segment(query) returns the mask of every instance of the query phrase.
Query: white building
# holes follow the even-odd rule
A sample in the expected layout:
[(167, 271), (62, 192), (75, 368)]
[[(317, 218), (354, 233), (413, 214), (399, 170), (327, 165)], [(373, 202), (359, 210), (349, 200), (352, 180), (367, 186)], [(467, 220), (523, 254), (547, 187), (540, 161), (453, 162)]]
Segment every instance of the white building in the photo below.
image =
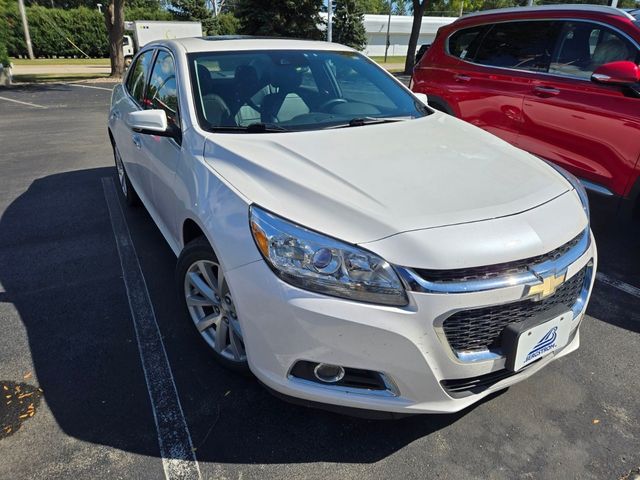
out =
[[(388, 15), (370, 15), (365, 15), (364, 23), (367, 35), (368, 44), (364, 52), (370, 56), (384, 56), (385, 52), (388, 19)], [(413, 20), (413, 16), (396, 16), (392, 15), (389, 30), (390, 43), (388, 53), (389, 56), (405, 56), (407, 52), (409, 39), (412, 27)], [(418, 43), (418, 47), (423, 44), (428, 44), (432, 43), (439, 28), (455, 21), (458, 17), (432, 17), (426, 16), (422, 18), (422, 24)]]
[[(388, 15), (380, 15), (366, 14), (364, 17), (364, 24), (367, 36), (368, 45), (363, 52), (370, 56), (384, 56), (387, 36)], [(404, 56), (407, 54), (408, 44), (413, 21), (413, 16), (404, 16), (392, 15), (389, 30), (390, 43), (388, 53), (389, 56)], [(457, 19), (457, 17), (433, 17), (425, 16), (422, 20), (422, 24), (418, 43), (418, 47), (423, 44), (429, 44), (433, 42), (437, 31), (440, 27), (451, 23)], [(327, 17), (327, 13), (320, 13), (326, 22)]]

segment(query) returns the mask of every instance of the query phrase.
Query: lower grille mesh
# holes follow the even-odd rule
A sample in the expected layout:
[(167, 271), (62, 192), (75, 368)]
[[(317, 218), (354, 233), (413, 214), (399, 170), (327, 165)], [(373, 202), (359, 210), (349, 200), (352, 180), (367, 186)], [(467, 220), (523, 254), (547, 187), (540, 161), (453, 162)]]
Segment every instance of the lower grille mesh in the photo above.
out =
[(529, 299), (501, 305), (457, 312), (444, 321), (443, 328), (448, 342), (453, 350), (460, 351), (467, 351), (482, 350), (486, 348), (495, 349), (500, 347), (500, 340), (503, 329), (509, 324), (523, 321), (534, 316), (545, 313), (557, 305), (563, 305), (570, 309), (574, 306), (580, 294), (584, 284), (586, 272), (586, 267), (559, 287), (553, 295), (541, 301), (536, 301)]

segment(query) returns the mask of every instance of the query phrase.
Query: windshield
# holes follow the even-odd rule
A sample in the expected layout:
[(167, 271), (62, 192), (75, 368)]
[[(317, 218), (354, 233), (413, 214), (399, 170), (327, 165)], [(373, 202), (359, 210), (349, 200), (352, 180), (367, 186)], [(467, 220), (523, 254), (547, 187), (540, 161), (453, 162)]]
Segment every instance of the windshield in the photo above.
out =
[(244, 132), (310, 130), (341, 126), (362, 126), (367, 124), (416, 118), (429, 114), (430, 110), (399, 85), (376, 65), (365, 57), (354, 52), (272, 50), (268, 51), (212, 52), (189, 54), (190, 71), (200, 126), (211, 131), (240, 131)]

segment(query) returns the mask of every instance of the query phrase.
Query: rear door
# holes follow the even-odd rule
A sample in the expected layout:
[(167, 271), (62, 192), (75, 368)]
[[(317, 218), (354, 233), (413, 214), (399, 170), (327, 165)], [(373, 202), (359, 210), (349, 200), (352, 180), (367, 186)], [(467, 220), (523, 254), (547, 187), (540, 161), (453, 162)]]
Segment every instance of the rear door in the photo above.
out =
[(561, 33), (550, 64), (548, 75), (540, 75), (526, 93), (524, 104), (524, 124), (517, 142), (518, 146), (539, 156), (559, 164), (579, 177), (619, 195), (624, 195), (640, 152), (640, 100), (624, 87), (602, 85), (589, 81), (593, 71), (602, 64), (620, 60), (639, 61), (638, 47), (625, 35), (599, 23), (580, 20), (563, 22)]
[(516, 140), (523, 121), (522, 108), (525, 93), (528, 92), (537, 72), (547, 70), (550, 59), (550, 55), (559, 29), (557, 21), (514, 21), (474, 27), (456, 32), (447, 40), (449, 54), (460, 58), (458, 67), (450, 72), (449, 90), (461, 118), (494, 134), (513, 144)]

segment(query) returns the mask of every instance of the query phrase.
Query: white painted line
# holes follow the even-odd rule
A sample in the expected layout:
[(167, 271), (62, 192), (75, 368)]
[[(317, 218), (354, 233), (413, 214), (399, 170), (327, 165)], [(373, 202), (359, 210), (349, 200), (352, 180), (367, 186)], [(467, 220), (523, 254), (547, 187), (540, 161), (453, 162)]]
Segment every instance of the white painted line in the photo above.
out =
[(32, 103), (26, 102), (21, 101), (13, 99), (0, 96), (0, 100), (3, 100), (20, 104), (29, 106), (43, 109), (47, 109), (47, 107), (45, 106), (40, 105)]
[(88, 85), (69, 83), (65, 83), (63, 84), (75, 87), (86, 88), (104, 90), (111, 92), (114, 89), (110, 88), (95, 86)]
[(200, 479), (201, 475), (170, 366), (158, 326), (146, 284), (121, 206), (113, 179), (106, 177), (101, 180), (118, 251), (141, 360), (157, 431), (159, 444), (165, 475), (168, 480), (181, 479)]
[(597, 273), (596, 279), (606, 284), (618, 289), (635, 297), (640, 299), (640, 288), (631, 285), (621, 281), (614, 279), (603, 273)]

